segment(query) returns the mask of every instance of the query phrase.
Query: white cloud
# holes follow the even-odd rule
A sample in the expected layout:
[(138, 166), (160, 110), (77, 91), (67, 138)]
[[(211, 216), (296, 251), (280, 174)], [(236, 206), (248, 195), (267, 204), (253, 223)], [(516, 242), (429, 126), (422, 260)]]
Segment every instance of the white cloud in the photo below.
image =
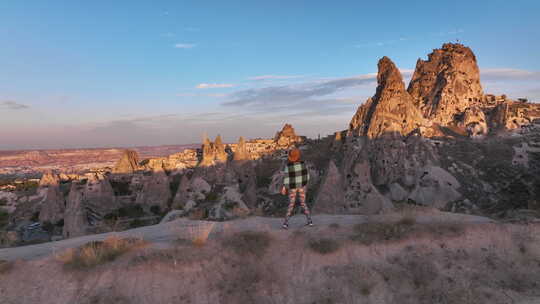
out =
[(195, 88), (200, 89), (205, 89), (222, 88), (228, 88), (236, 86), (233, 84), (226, 84), (208, 83), (200, 83), (202, 84), (198, 84)]
[(531, 71), (518, 69), (506, 68), (488, 68), (480, 70), (482, 80), (490, 81), (505, 80), (523, 80), (540, 81), (540, 71)]
[(26, 109), (30, 106), (23, 104), (12, 101), (3, 101), (1, 102), (0, 103), (0, 109), (4, 109), (15, 110)]
[(175, 48), (186, 49), (190, 49), (195, 47), (196, 45), (197, 44), (187, 43), (178, 43), (174, 45)]
[(297, 75), (259, 75), (261, 76), (256, 76), (248, 78), (250, 80), (274, 80), (287, 79), (302, 78), (305, 76)]

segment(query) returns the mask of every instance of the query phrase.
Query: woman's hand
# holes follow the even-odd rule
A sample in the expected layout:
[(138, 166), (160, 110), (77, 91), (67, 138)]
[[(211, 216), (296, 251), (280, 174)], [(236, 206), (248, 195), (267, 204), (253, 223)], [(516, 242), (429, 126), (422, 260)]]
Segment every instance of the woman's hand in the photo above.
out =
[(281, 194), (284, 195), (288, 194), (287, 193), (287, 190), (285, 186), (283, 186), (281, 190)]

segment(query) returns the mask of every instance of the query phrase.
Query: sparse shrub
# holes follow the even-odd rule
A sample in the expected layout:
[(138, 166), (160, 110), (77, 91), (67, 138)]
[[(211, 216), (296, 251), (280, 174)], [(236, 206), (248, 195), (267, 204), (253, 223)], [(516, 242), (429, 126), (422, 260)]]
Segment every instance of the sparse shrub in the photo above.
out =
[(357, 241), (363, 244), (368, 245), (376, 242), (392, 240), (396, 240), (404, 238), (412, 230), (412, 226), (407, 223), (383, 223), (374, 222), (370, 223), (364, 223), (355, 225), (353, 229), (355, 234), (351, 237), (353, 241)]
[(118, 181), (112, 180), (110, 180), (111, 185), (113, 189), (115, 196), (120, 196), (131, 195), (130, 184), (130, 182), (128, 181), (116, 180)]
[(183, 176), (182, 174), (177, 174), (172, 176), (171, 181), (169, 184), (169, 186), (171, 193), (171, 194), (173, 198), (176, 194), (178, 190), (181, 180)]
[(219, 194), (216, 192), (213, 191), (209, 193), (206, 196), (206, 201), (217, 201), (219, 197)]
[(373, 286), (371, 284), (363, 283), (360, 287), (360, 294), (367, 297), (368, 296), (371, 294)]
[(4, 260), (0, 260), (0, 275), (9, 273), (12, 270), (13, 266), (13, 262), (11, 262)]
[(0, 228), (2, 228), (8, 224), (9, 218), (9, 212), (8, 214), (6, 210), (0, 209)]
[(141, 217), (145, 215), (144, 211), (141, 205), (137, 204), (131, 204), (133, 205), (128, 205), (124, 207), (119, 208), (118, 211), (118, 216), (121, 217), (125, 217), (132, 218)]
[(328, 226), (333, 229), (337, 229), (341, 227), (340, 224), (336, 223), (333, 223)]
[(463, 224), (450, 222), (425, 224), (419, 225), (414, 218), (406, 216), (402, 218), (398, 221), (393, 223), (371, 222), (354, 225), (352, 239), (366, 245), (373, 243), (384, 241), (400, 240), (408, 237), (413, 234), (426, 234), (439, 237), (440, 236), (453, 237), (462, 235), (465, 231)]
[(41, 212), (38, 211), (34, 212), (31, 218), (29, 219), (33, 222), (37, 222), (39, 221), (39, 217), (40, 213)]
[(248, 253), (256, 256), (260, 256), (264, 255), (270, 244), (272, 240), (271, 236), (266, 232), (245, 231), (236, 233), (229, 237), (223, 240), (223, 246), (230, 248), (239, 255), (242, 255)]
[(155, 215), (161, 215), (161, 209), (159, 205), (153, 205), (150, 207), (150, 211)]
[(41, 226), (43, 229), (44, 230), (51, 233), (52, 232), (53, 232), (55, 225), (53, 225), (50, 221), (46, 221), (44, 222), (43, 222)]
[(57, 256), (58, 260), (63, 263), (66, 268), (76, 270), (86, 270), (112, 261), (131, 250), (144, 245), (144, 241), (140, 239), (128, 238), (124, 239), (117, 237), (110, 237), (102, 241), (93, 241), (75, 249), (69, 249), (63, 253)]
[(414, 217), (410, 216), (405, 216), (398, 221), (398, 225), (411, 226), (415, 224), (416, 224), (416, 219)]
[(145, 226), (145, 225), (144, 221), (142, 221), (137, 218), (136, 218), (129, 223), (129, 228), (131, 228), (131, 229)]
[(328, 254), (338, 251), (341, 246), (341, 244), (337, 241), (333, 239), (327, 238), (322, 238), (320, 239), (312, 239), (308, 241), (308, 245), (311, 250), (320, 254)]

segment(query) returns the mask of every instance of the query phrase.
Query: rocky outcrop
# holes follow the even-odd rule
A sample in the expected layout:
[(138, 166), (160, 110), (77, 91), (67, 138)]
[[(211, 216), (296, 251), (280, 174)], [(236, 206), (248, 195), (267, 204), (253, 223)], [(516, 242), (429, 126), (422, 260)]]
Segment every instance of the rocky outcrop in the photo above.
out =
[(169, 178), (164, 171), (157, 171), (148, 176), (144, 176), (142, 183), (143, 184), (142, 189), (137, 195), (136, 199), (136, 203), (147, 206), (150, 208), (154, 206), (158, 206), (161, 212), (165, 211), (169, 209), (169, 205), (172, 195), (170, 188), (170, 182)]
[(489, 130), (488, 129), (487, 121), (484, 112), (478, 107), (474, 106), (466, 109), (464, 112), (459, 125), (466, 130), (469, 137), (474, 138), (481, 138), (487, 134)]
[(140, 169), (139, 164), (139, 159), (138, 154), (136, 151), (132, 150), (125, 150), (123, 155), (121, 159), (118, 161), (113, 170), (113, 173), (126, 174), (131, 174), (135, 172)]
[(521, 102), (506, 101), (506, 102), (500, 104), (494, 108), (491, 114), (490, 124), (496, 129), (514, 129), (532, 124), (536, 120), (540, 119), (540, 104)]
[(100, 226), (103, 216), (118, 208), (114, 195), (113, 189), (107, 177), (97, 173), (92, 173), (85, 175), (86, 179), (72, 182), (71, 188), (68, 196), (64, 219), (64, 226), (63, 235), (67, 238), (84, 235), (91, 232)]
[(223, 143), (220, 135), (218, 135), (213, 143), (206, 137), (203, 144), (202, 149), (202, 160), (200, 164), (202, 166), (209, 166), (213, 165), (217, 163), (221, 163), (226, 162), (228, 158), (228, 154), (226, 151), (226, 145)]
[(313, 208), (313, 212), (317, 213), (336, 214), (341, 213), (347, 209), (344, 203), (344, 189), (342, 176), (334, 162), (335, 161), (330, 161), (321, 185), (318, 191)]
[(44, 189), (45, 195), (41, 203), (41, 207), (39, 217), (40, 222), (47, 222), (55, 224), (56, 223), (63, 219), (66, 203), (64, 196), (60, 188), (60, 176), (52, 172), (46, 172), (42, 177), (39, 184), (41, 189)]
[(249, 160), (250, 158), (249, 152), (248, 152), (245, 140), (242, 136), (239, 139), (238, 146), (237, 144), (236, 149), (234, 152), (234, 157), (233, 159), (237, 161), (245, 160)]
[(383, 57), (378, 64), (378, 74), (377, 79), (378, 83), (376, 94), (359, 107), (356, 113), (349, 124), (349, 129), (354, 135), (367, 136), (370, 138), (376, 138), (385, 135), (406, 135), (418, 128), (423, 124), (423, 117), (414, 104), (412, 98), (407, 92), (400, 72), (391, 60), (387, 57)]
[(235, 185), (225, 186), (222, 191), (218, 196), (217, 202), (209, 209), (208, 214), (208, 220), (227, 220), (248, 215), (250, 212), (250, 210), (243, 199), (243, 196), (239, 188), (238, 184)]
[(279, 147), (285, 147), (287, 148), (295, 144), (295, 143), (299, 143), (303, 141), (302, 137), (296, 135), (294, 128), (289, 124), (285, 124), (282, 129), (282, 130), (277, 132), (274, 138), (274, 140), (275, 144)]
[(422, 112), (425, 117), (436, 123), (447, 125), (453, 122), (456, 116), (461, 113), (467, 108), (474, 105), (480, 105), (483, 98), (483, 91), (480, 82), (480, 75), (475, 56), (471, 49), (460, 44), (454, 43), (445, 43), (441, 49), (436, 49), (429, 55), (427, 61), (418, 59), (415, 70), (408, 88), (408, 91), (414, 100), (415, 104)]

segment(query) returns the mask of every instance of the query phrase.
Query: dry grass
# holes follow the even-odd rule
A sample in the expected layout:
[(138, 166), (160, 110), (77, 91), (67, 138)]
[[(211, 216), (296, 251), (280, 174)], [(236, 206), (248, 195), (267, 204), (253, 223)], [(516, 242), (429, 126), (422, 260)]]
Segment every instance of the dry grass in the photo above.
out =
[(321, 238), (319, 239), (312, 239), (307, 242), (308, 247), (313, 251), (320, 254), (328, 254), (333, 253), (337, 251), (341, 248), (341, 243), (336, 240), (328, 238)]
[(226, 238), (221, 242), (224, 247), (230, 248), (239, 255), (242, 255), (248, 253), (257, 256), (263, 256), (270, 245), (272, 240), (272, 238), (268, 232), (245, 231), (236, 233)]
[(389, 223), (385, 222), (369, 222), (355, 225), (353, 228), (353, 234), (350, 238), (365, 245), (379, 242), (388, 241), (394, 241), (422, 235), (454, 237), (462, 235), (465, 230), (463, 224), (451, 222), (423, 224), (418, 224), (414, 217), (405, 216), (396, 222)]
[(2, 260), (0, 260), (0, 275), (4, 274), (8, 274), (13, 268), (13, 262)]
[(77, 270), (83, 270), (92, 268), (112, 261), (133, 249), (144, 246), (145, 242), (141, 239), (129, 238), (124, 239), (114, 236), (108, 238), (103, 241), (93, 241), (75, 249), (69, 249), (57, 256), (57, 260), (63, 263), (66, 268)]
[(351, 239), (366, 245), (378, 242), (385, 241), (402, 239), (412, 231), (416, 221), (414, 218), (408, 217), (402, 217), (399, 221), (394, 223), (372, 222), (363, 223), (355, 225), (353, 228), (354, 233)]
[(178, 229), (177, 233), (181, 235), (176, 241), (178, 244), (182, 245), (187, 244), (191, 244), (197, 247), (202, 247), (206, 244), (215, 224), (213, 222), (208, 224), (199, 224), (192, 226), (190, 226), (186, 229), (178, 230), (181, 228), (173, 228), (174, 230)]

